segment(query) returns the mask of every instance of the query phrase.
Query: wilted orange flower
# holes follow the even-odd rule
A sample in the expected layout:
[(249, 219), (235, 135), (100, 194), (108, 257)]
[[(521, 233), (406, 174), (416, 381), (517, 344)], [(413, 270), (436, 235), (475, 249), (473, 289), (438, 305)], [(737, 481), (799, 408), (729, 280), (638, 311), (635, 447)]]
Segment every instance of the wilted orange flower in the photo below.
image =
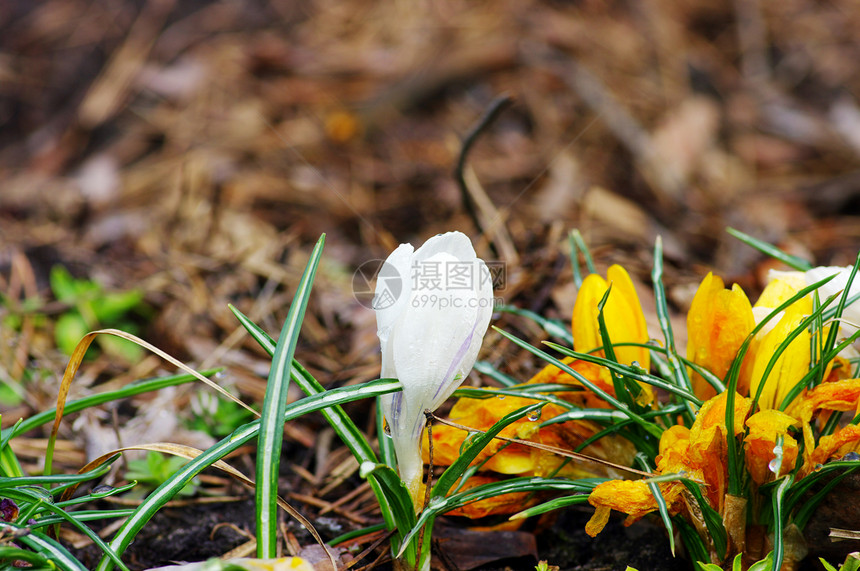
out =
[[(572, 327), (574, 339), (574, 349), (584, 354), (603, 345), (598, 323), (599, 310), (597, 306), (611, 285), (612, 289), (603, 308), (603, 314), (610, 340), (613, 344), (624, 343), (647, 343), (649, 339), (644, 314), (632, 281), (624, 268), (618, 265), (612, 265), (607, 272), (607, 280), (596, 274), (590, 274), (585, 278), (577, 295), (572, 317)], [(650, 354), (648, 349), (643, 347), (613, 347), (618, 361), (623, 364), (637, 363), (648, 371), (650, 365)], [(653, 399), (653, 391), (649, 385), (641, 384), (643, 391), (638, 400), (645, 405)]]
[(816, 410), (835, 411), (855, 411), (855, 415), (860, 413), (860, 379), (844, 379), (820, 384), (812, 389), (805, 389), (788, 410), (792, 414), (804, 422), (809, 422)]
[[(656, 500), (645, 480), (610, 480), (597, 485), (588, 497), (588, 502), (596, 508), (594, 514), (586, 525), (586, 532), (593, 537), (600, 533), (607, 523), (611, 510), (614, 509), (629, 514), (624, 525), (629, 525), (640, 519), (645, 515), (658, 509)], [(677, 482), (668, 482), (657, 485), (668, 506), (674, 505), (679, 498), (683, 490), (683, 485)]]
[[(491, 497), (471, 503), (447, 512), (450, 516), (458, 516), (476, 519), (491, 515), (514, 514), (538, 502), (537, 495), (529, 492), (514, 492)], [(465, 491), (487, 483), (496, 482), (496, 478), (478, 475), (474, 475), (467, 480), (460, 491)], [(522, 521), (516, 523), (517, 528)]]
[[(503, 474), (556, 475), (583, 477), (596, 475), (593, 466), (584, 467), (576, 463), (568, 463), (558, 472), (565, 458), (533, 448), (500, 440), (494, 440), (476, 457), (475, 464), (486, 461), (483, 469)], [(499, 434), (503, 437), (526, 440), (565, 449), (573, 449), (602, 429), (598, 424), (584, 419), (540, 427), (540, 422), (554, 417), (564, 411), (563, 407), (547, 403), (543, 408), (539, 419), (525, 417), (511, 424)], [(506, 415), (536, 402), (526, 397), (506, 396), (493, 396), (486, 399), (460, 398), (452, 408), (449, 417), (452, 421), (479, 430), (487, 430)], [(468, 434), (462, 429), (438, 424), (433, 429), (433, 460), (436, 465), (449, 465), (455, 461)], [(586, 454), (616, 462), (629, 462), (635, 453), (633, 446), (622, 437), (608, 436), (585, 449)], [(568, 364), (610, 393), (614, 392), (606, 373), (606, 378), (596, 378), (598, 373), (606, 370), (590, 363), (567, 359)], [(579, 384), (574, 378), (549, 364), (526, 384), (548, 383)], [(560, 393), (560, 397), (582, 406), (608, 405), (591, 391)], [(425, 445), (425, 461), (430, 459)]]
[[(724, 288), (723, 280), (710, 272), (701, 283), (693, 300), (687, 316), (688, 343), (687, 348), (687, 358), (697, 365), (701, 365), (721, 379), (725, 377), (743, 342), (755, 326), (751, 304), (742, 289), (735, 283), (730, 290)], [(691, 370), (690, 374), (695, 394), (704, 400), (716, 395), (715, 389), (700, 375)], [(749, 386), (750, 368), (748, 364), (752, 360), (746, 359), (739, 378), (738, 391), (745, 395)]]
[[(753, 414), (745, 423), (750, 430), (745, 438), (745, 447), (746, 467), (754, 481), (758, 484), (763, 484), (789, 472), (794, 469), (798, 451), (797, 441), (788, 432), (789, 427), (796, 427), (800, 424), (798, 420), (780, 411), (772, 409), (766, 409)], [(783, 437), (782, 450), (782, 461), (778, 468), (770, 464), (776, 459), (775, 449), (779, 437)]]
[[(481, 430), (486, 430), (506, 415), (516, 410), (535, 403), (532, 399), (510, 396), (491, 396), (486, 399), (459, 398), (448, 415), (451, 421)], [(495, 439), (476, 458), (475, 463), (486, 462), (485, 469), (505, 474), (520, 474), (534, 469), (535, 463), (529, 448)], [(433, 461), (438, 465), (450, 465), (460, 456), (463, 443), (469, 433), (454, 427), (442, 425), (432, 429), (433, 451)], [(538, 432), (540, 423), (525, 417), (504, 428), (499, 435), (509, 438), (528, 439)], [(563, 410), (555, 405), (546, 405), (547, 415), (555, 416)], [(506, 447), (503, 454), (497, 454), (502, 447)], [(428, 455), (425, 451), (425, 461)]]
[(860, 448), (860, 425), (849, 424), (837, 430), (832, 434), (821, 438), (818, 446), (804, 463), (800, 473), (803, 477), (813, 471), (816, 465), (821, 464), (830, 459), (839, 458), (850, 452), (857, 452)]

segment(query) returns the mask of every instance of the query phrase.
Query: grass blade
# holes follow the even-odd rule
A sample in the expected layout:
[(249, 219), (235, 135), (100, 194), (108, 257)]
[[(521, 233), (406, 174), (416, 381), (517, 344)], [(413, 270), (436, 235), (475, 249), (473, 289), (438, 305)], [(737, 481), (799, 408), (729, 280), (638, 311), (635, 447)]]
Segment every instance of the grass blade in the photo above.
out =
[(589, 273), (596, 273), (596, 270), (594, 262), (586, 243), (578, 229), (571, 230), (569, 237), (571, 243), (575, 245), (582, 253), (585, 261), (586, 267)]
[[(246, 444), (258, 435), (261, 421), (257, 420), (239, 428), (229, 436), (223, 439), (183, 466), (148, 496), (116, 534), (109, 546), (120, 556), (141, 529), (164, 504), (175, 496), (190, 480), (207, 467)], [(309, 413), (323, 410), (327, 408), (366, 398), (370, 398), (402, 389), (400, 383), (390, 379), (380, 379), (357, 386), (343, 387), (308, 397), (288, 405), (284, 417), (285, 422)], [(103, 558), (98, 567), (99, 571), (106, 571), (112, 568), (110, 561)]]
[(772, 571), (779, 571), (782, 565), (785, 551), (784, 541), (783, 537), (788, 515), (783, 508), (785, 496), (794, 480), (794, 475), (784, 476), (782, 481), (777, 488), (773, 496), (774, 528), (774, 545)]
[(504, 305), (497, 308), (498, 311), (512, 314), (528, 318), (538, 324), (548, 335), (564, 341), (572, 346), (573, 342), (573, 336), (569, 325), (558, 320), (549, 319), (529, 310), (519, 308), (507, 305)]
[(14, 490), (5, 490), (3, 495), (17, 501), (37, 502), (42, 509), (51, 513), (65, 522), (70, 524), (76, 528), (93, 542), (97, 546), (117, 565), (124, 571), (129, 571), (128, 567), (121, 561), (116, 553), (94, 532), (71, 514), (67, 513), (64, 509), (49, 502), (44, 502), (40, 496), (25, 488)]
[(531, 517), (573, 505), (587, 503), (588, 498), (588, 494), (582, 493), (553, 499), (547, 502), (528, 508), (509, 517), (509, 520), (521, 519)]
[[(91, 407), (172, 386), (183, 384), (196, 380), (195, 376), (184, 373), (170, 376), (134, 382), (120, 389), (92, 395), (67, 403), (64, 407), (64, 413), (69, 414)], [(8, 429), (3, 430), (2, 440), (22, 434), (47, 423), (53, 420), (56, 414), (56, 407), (41, 412), (20, 421), (20, 423)], [(217, 368), (199, 372), (203, 377), (210, 377), (220, 372), (222, 368)]]
[[(56, 541), (41, 533), (33, 531), (15, 540), (44, 555), (47, 555), (53, 565), (64, 571), (87, 571), (86, 567), (72, 555), (72, 554)], [(9, 524), (3, 524), (2, 528), (24, 529), (10, 524)]]
[(256, 474), (256, 518), (257, 556), (263, 560), (277, 557), (277, 505), (281, 448), (283, 441), (284, 412), (286, 408), (293, 356), (316, 272), (321, 256), (325, 238), (323, 234), (316, 244), (297, 289), (274, 352), (262, 410), (257, 449)]
[(537, 403), (519, 409), (508, 414), (497, 422), (484, 433), (475, 438), (465, 451), (443, 473), (438, 479), (431, 492), (431, 499), (443, 496), (447, 493), (482, 450), (507, 426), (531, 413), (540, 410), (545, 403)]
[(394, 536), (398, 548), (408, 555), (407, 560), (413, 560), (417, 555), (417, 549), (412, 554), (408, 550), (414, 550), (416, 546), (402, 543), (405, 533), (415, 525), (416, 519), (414, 509), (409, 492), (396, 471), (390, 466), (384, 464), (365, 462), (360, 465), (360, 475), (364, 478), (368, 478), (372, 475), (379, 484), (392, 509), (394, 520), (397, 524), (397, 529)]
[[(653, 267), (651, 276), (653, 285), (658, 318), (666, 346), (666, 354), (676, 385), (692, 394), (693, 388), (686, 368), (682, 363), (677, 351), (669, 314), (668, 305), (664, 286), (662, 281), (663, 271), (663, 261), (662, 240), (659, 235), (655, 242)], [(696, 413), (690, 400), (685, 401), (687, 409), (685, 415), (688, 427), (692, 424)]]
[[(377, 462), (377, 457), (369, 443), (341, 406), (332, 406), (324, 409), (320, 412), (359, 462)], [(249, 333), (271, 357), (274, 353), (277, 344), (269, 335), (234, 306), (230, 305), (229, 308)], [(292, 365), (291, 373), (292, 379), (307, 396), (325, 393), (326, 389), (302, 366), (294, 359)], [(389, 530), (396, 527), (393, 514), (375, 478), (371, 478), (369, 482), (379, 502), (381, 511)], [(382, 428), (380, 424), (378, 434), (383, 434)], [(384, 440), (380, 438), (380, 448)], [(393, 452), (391, 452), (391, 460), (393, 463)]]
[(768, 243), (760, 240), (750, 235), (728, 226), (726, 230), (729, 234), (746, 244), (756, 249), (770, 257), (780, 261), (792, 268), (801, 271), (807, 271), (813, 268), (811, 263), (801, 258), (791, 255)]
[(565, 363), (543, 351), (534, 347), (522, 340), (496, 327), (492, 327), (504, 337), (510, 340), (517, 345), (545, 361), (554, 365), (574, 378), (601, 398), (622, 412), (651, 435), (658, 439), (661, 437), (662, 431), (659, 427), (648, 421), (626, 407), (614, 397), (610, 395), (598, 387), (588, 379)]
[(495, 380), (503, 386), (508, 387), (516, 385), (520, 383), (520, 381), (497, 370), (493, 365), (486, 361), (482, 361), (478, 360), (475, 364), (473, 368), (478, 372), (487, 376)]

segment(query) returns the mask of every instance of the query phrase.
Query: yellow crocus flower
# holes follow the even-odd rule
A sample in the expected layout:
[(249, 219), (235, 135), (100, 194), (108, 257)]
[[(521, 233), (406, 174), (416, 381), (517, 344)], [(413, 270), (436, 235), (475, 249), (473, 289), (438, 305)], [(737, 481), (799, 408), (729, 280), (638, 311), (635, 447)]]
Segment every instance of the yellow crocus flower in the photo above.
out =
[[(749, 394), (754, 397), (761, 383), (765, 383), (758, 403), (761, 408), (778, 408), (789, 391), (807, 373), (810, 362), (810, 334), (808, 330), (802, 331), (790, 344), (781, 355), (765, 380), (763, 376), (767, 365), (777, 349), (798, 326), (803, 319), (812, 313), (812, 300), (807, 296), (795, 302), (782, 312), (782, 316), (774, 317), (768, 325), (756, 337), (755, 357)], [(805, 286), (798, 281), (778, 279), (768, 285), (757, 302), (753, 310), (758, 321)]]
[[(702, 366), (720, 378), (724, 379), (742, 344), (755, 325), (751, 304), (743, 290), (735, 283), (731, 289), (726, 289), (721, 278), (709, 273), (701, 283), (694, 298), (687, 316), (688, 343), (687, 350), (687, 358), (694, 363)], [(694, 392), (700, 398), (705, 400), (715, 396), (716, 391), (700, 374), (690, 371)], [(740, 373), (738, 387), (740, 393), (745, 394), (749, 387), (750, 369), (748, 363), (752, 361), (747, 359)]]
[[(797, 441), (788, 432), (789, 427), (797, 427), (800, 423), (797, 419), (783, 412), (772, 409), (765, 409), (750, 416), (746, 423), (749, 429), (745, 439), (745, 447), (746, 467), (752, 478), (758, 484), (762, 484), (772, 480), (793, 470), (796, 462), (798, 451)], [(782, 461), (778, 467), (772, 464), (776, 457), (774, 451), (779, 437), (783, 437), (782, 450)]]
[[(586, 353), (603, 345), (598, 326), (598, 304), (611, 285), (612, 290), (603, 309), (604, 317), (609, 335), (613, 343), (623, 343), (627, 342), (646, 343), (649, 339), (643, 310), (631, 279), (625, 269), (617, 264), (608, 269), (606, 279), (596, 274), (590, 274), (584, 280), (577, 296), (573, 312), (572, 324), (575, 351)], [(616, 347), (615, 353), (619, 363), (626, 364), (636, 362), (647, 370), (650, 365), (650, 355), (648, 349), (639, 347)]]

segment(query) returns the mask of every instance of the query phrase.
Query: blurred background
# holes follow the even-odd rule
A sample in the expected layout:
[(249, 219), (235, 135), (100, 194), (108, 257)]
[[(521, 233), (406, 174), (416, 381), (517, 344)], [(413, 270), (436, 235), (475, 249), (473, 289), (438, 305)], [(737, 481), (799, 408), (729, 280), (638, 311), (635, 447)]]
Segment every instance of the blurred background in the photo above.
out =
[[(53, 405), (67, 352), (87, 330), (109, 326), (131, 331), (195, 367), (228, 366), (224, 381), (253, 403), (261, 401), (269, 361), (239, 329), (226, 304), (232, 303), (276, 335), (312, 245), (325, 232), (326, 247), (297, 356), (327, 387), (378, 377), (378, 350), (374, 315), (353, 298), (353, 272), (366, 261), (385, 257), (400, 242), (419, 244), (435, 233), (456, 229), (471, 236), (481, 257), (505, 263), (507, 280), (497, 295), (520, 307), (568, 321), (574, 297), (567, 236), (579, 228), (600, 267), (621, 262), (630, 271), (647, 306), (654, 240), (662, 236), (671, 306), (682, 315), (701, 277), (711, 270), (755, 293), (768, 266), (762, 255), (725, 233), (729, 225), (824, 266), (853, 264), (860, 241), (860, 4), (852, 0), (438, 1), (305, 0), (3, 0), (0, 7), (0, 369), (3, 383), (3, 424)], [(170, 369), (159, 358), (105, 341), (91, 353), (73, 387), (73, 396)], [(69, 432), (66, 461), (75, 466), (116, 435), (107, 415), (78, 421), (87, 431)], [(484, 349), (486, 359), (524, 380), (538, 366), (491, 332)], [(532, 324), (505, 315), (496, 322), (538, 343), (544, 334)], [(288, 437), (311, 448), (317, 434), (297, 424)], [(480, 120), (505, 94), (510, 100), (479, 130)], [(193, 396), (183, 395), (158, 406), (182, 410)], [(461, 157), (462, 141), (473, 135), (469, 156)], [(464, 187), (453, 173), (464, 157)]]

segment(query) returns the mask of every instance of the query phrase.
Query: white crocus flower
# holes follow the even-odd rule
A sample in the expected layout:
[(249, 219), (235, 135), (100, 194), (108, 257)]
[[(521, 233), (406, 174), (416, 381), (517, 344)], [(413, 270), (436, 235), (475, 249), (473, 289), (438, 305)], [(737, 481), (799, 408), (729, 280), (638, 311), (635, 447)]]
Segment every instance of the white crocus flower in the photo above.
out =
[(476, 256), (469, 239), (459, 231), (433, 236), (415, 252), (411, 244), (401, 244), (388, 258), (378, 276), (374, 299), (382, 357), (382, 378), (398, 378), (403, 386), (403, 391), (381, 397), (382, 409), (392, 437), (400, 474), (416, 506), (420, 506), (423, 470), (421, 439), (426, 422), (424, 410), (434, 411), (461, 384), (473, 367), (492, 314), (492, 284), (486, 264)]
[[(771, 270), (768, 275), (768, 282), (778, 279), (802, 279), (807, 286), (831, 276), (836, 275), (833, 279), (818, 288), (818, 295), (822, 301), (835, 294), (841, 294), (848, 284), (848, 279), (853, 268), (849, 266), (844, 267), (832, 266), (819, 266), (805, 272), (784, 272)], [(853, 334), (860, 326), (860, 300), (846, 306), (843, 311), (840, 329), (840, 337), (847, 337)], [(849, 300), (860, 292), (860, 274), (852, 282), (848, 296)], [(835, 307), (835, 303), (830, 307)]]

